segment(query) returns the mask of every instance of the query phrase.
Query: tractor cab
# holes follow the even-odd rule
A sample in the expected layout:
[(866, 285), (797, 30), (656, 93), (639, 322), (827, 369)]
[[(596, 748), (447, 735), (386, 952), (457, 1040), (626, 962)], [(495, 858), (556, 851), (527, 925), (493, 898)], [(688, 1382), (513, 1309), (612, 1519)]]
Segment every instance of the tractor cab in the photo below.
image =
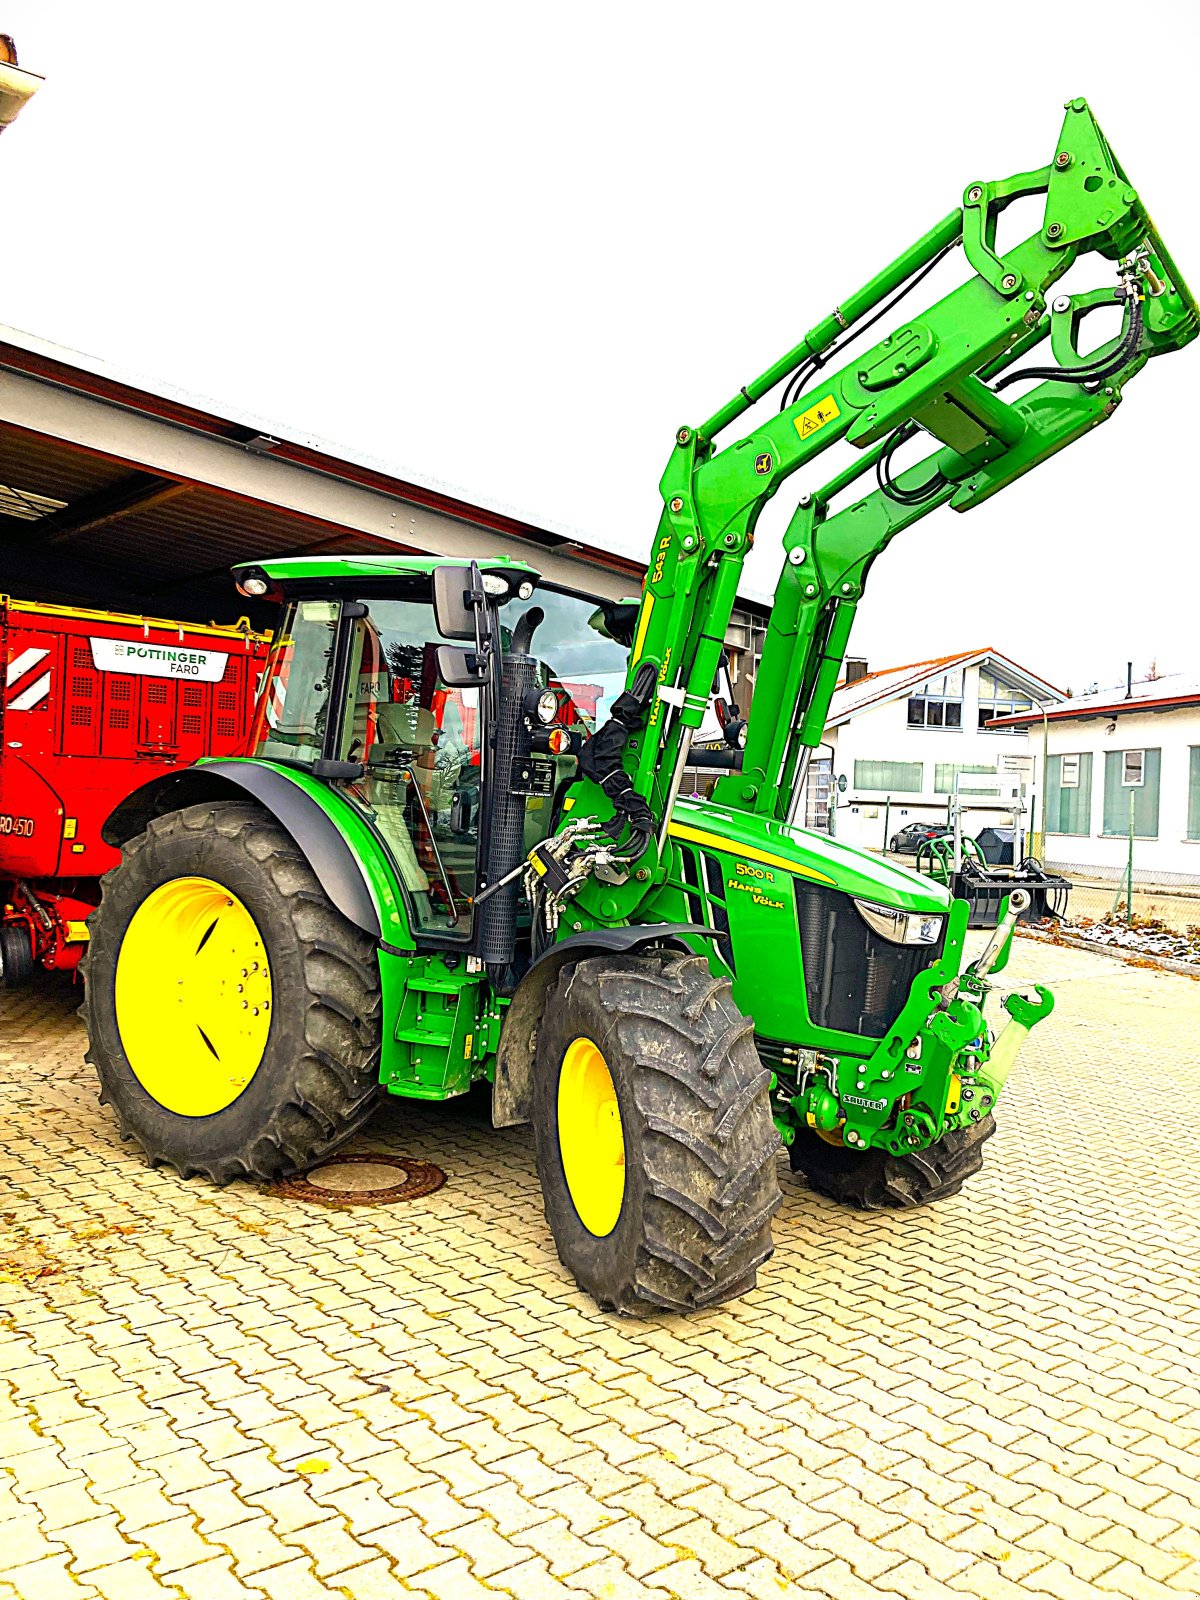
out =
[[(520, 706), (521, 762), (509, 785), (522, 801), (521, 854), (553, 831), (565, 792), (578, 773), (578, 754), (624, 686), (629, 647), (624, 628), (633, 609), (546, 584), (522, 564), (498, 562), (475, 568), (479, 613), (449, 618), (435, 602), (435, 585), (469, 584), (472, 567), (440, 567), (431, 560), (363, 557), (350, 563), (285, 560), (239, 571), (239, 587), (252, 596), (276, 595), (285, 606), (260, 691), (249, 755), (324, 779), (356, 810), (386, 847), (405, 897), (412, 933), (419, 943), (471, 946), (477, 931), (476, 895), (499, 875), (489, 850), (498, 690), (514, 647), (531, 668), (532, 695)], [(473, 649), (460, 648), (464, 631)]]

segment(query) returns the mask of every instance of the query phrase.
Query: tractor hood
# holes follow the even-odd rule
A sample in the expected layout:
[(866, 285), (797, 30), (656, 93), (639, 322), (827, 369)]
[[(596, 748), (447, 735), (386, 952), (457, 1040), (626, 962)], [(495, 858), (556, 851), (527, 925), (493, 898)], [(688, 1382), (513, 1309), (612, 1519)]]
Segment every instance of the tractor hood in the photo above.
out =
[(913, 912), (946, 913), (953, 901), (950, 892), (938, 883), (829, 836), (710, 802), (677, 802), (669, 829), (672, 838), (707, 849), (723, 851), (747, 861), (789, 872), (800, 879), (830, 885), (853, 896)]

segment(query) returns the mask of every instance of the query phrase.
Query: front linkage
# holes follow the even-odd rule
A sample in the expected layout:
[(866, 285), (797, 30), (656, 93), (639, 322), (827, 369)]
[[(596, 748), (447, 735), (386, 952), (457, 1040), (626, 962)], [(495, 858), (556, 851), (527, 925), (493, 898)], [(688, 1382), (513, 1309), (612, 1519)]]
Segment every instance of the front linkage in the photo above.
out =
[(867, 1060), (814, 1057), (800, 1072), (797, 1087), (776, 1119), (785, 1143), (792, 1144), (799, 1124), (861, 1151), (874, 1148), (899, 1156), (934, 1145), (949, 1131), (968, 1130), (992, 1113), (1018, 1050), (1031, 1028), (1053, 1011), (1053, 995), (1038, 984), (1036, 1002), (1011, 993), (1003, 1002), (1009, 1023), (994, 1042), (984, 1014), (991, 976), (1006, 966), (1023, 891), (1016, 891), (1007, 899), (997, 930), (982, 955), (960, 974), (968, 911), (965, 900), (953, 904), (942, 954), (915, 981), (900, 1016)]

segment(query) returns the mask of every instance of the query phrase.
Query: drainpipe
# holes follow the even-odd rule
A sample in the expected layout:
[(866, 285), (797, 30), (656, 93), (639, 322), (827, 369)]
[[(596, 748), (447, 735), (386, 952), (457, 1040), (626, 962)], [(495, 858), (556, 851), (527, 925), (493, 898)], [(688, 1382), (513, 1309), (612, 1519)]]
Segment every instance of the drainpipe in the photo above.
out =
[[(1042, 859), (1044, 865), (1047, 846), (1047, 800), (1048, 778), (1048, 715), (1046, 705), (1031, 693), (1031, 698), (1041, 712), (1043, 725), (1042, 769), (1040, 787), (1040, 834)], [(1018, 865), (1014, 858), (1014, 868)]]

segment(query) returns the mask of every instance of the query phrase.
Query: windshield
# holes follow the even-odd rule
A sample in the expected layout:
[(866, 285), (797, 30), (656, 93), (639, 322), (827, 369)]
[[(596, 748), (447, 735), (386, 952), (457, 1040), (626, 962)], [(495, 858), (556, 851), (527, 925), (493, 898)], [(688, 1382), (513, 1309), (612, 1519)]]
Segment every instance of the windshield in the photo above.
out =
[(608, 719), (613, 701), (624, 690), (629, 649), (607, 634), (604, 611), (595, 599), (540, 586), (530, 601), (508, 601), (500, 611), (503, 644), (507, 650), (515, 624), (530, 608), (540, 608), (545, 614), (533, 637), (531, 652), (539, 664), (539, 682), (562, 689), (568, 701), (558, 720), (569, 725), (581, 724), (589, 735)]
[[(392, 854), (415, 932), (462, 940), (470, 935), (479, 876), (483, 728), (480, 690), (452, 687), (437, 676), (437, 649), (445, 640), (436, 627), (428, 582), (417, 581), (404, 593), (364, 594), (350, 605), (339, 639), (340, 598), (292, 601), (284, 613), (260, 692), (252, 749), (259, 758), (309, 765), (325, 757), (360, 769), (334, 781), (340, 793), (369, 820)], [(607, 719), (613, 700), (624, 690), (627, 650), (607, 633), (604, 610), (595, 599), (542, 588), (529, 601), (510, 601), (500, 608), (501, 639), (506, 649), (523, 614), (536, 607), (545, 613), (531, 641), (539, 683), (563, 693), (557, 721), (590, 735)], [(553, 756), (553, 781), (544, 794), (530, 794), (526, 808), (527, 846), (552, 831), (555, 802), (577, 772), (575, 754)]]

